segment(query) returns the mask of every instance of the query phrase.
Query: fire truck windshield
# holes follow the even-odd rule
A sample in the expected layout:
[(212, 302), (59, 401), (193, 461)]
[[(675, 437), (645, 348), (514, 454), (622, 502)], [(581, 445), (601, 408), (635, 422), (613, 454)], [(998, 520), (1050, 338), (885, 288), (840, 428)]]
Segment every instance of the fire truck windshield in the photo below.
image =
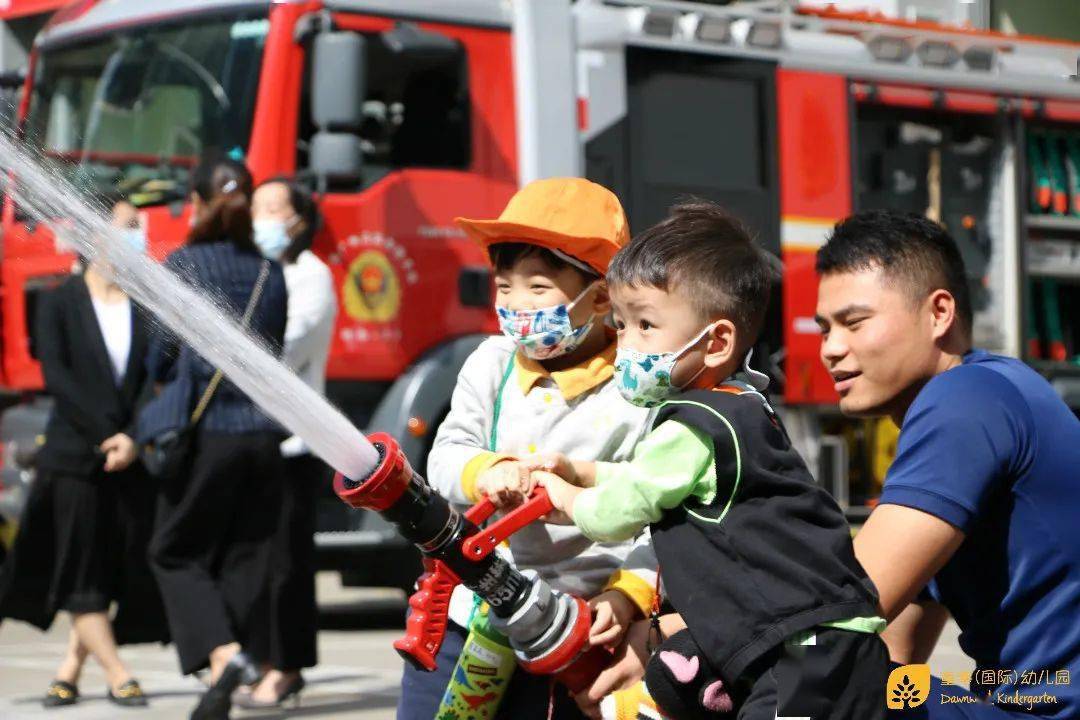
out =
[(168, 202), (185, 196), (189, 172), (203, 153), (221, 152), (242, 160), (247, 148), (257, 92), (261, 60), (269, 23), (265, 17), (250, 14), (123, 29), (87, 42), (45, 49), (37, 60), (30, 111), (25, 126), (28, 140), (88, 191), (119, 190), (129, 194), (138, 206)]

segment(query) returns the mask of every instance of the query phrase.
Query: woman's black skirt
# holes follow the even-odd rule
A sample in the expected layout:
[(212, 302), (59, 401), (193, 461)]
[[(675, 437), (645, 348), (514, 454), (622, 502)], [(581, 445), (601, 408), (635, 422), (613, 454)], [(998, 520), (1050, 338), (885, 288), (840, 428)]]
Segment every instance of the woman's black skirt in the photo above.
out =
[(76, 613), (108, 612), (115, 601), (116, 605), (113, 627), (118, 644), (168, 641), (168, 631), (157, 586), (148, 565), (146, 555), (154, 517), (155, 487), (138, 462), (126, 471), (111, 474), (100, 470), (88, 475), (41, 468), (32, 484), (13, 547), (0, 570), (0, 618), (20, 619), (46, 631), (60, 610)]

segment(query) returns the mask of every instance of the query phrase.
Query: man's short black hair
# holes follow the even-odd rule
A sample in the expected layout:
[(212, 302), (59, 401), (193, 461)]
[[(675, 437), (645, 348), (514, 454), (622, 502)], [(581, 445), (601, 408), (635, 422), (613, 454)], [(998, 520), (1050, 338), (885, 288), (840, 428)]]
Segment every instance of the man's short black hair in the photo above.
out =
[(598, 279), (598, 275), (586, 272), (581, 268), (560, 257), (550, 250), (538, 245), (522, 242), (501, 242), (490, 245), (488, 249), (490, 260), (496, 271), (508, 272), (520, 261), (527, 257), (535, 257), (547, 265), (555, 272), (568, 268), (575, 270), (582, 278), (585, 283)]
[(923, 216), (886, 210), (870, 210), (855, 214), (838, 223), (824, 246), (817, 251), (816, 270), (821, 275), (879, 269), (891, 280), (900, 284), (915, 302), (922, 302), (933, 290), (946, 289), (956, 301), (956, 313), (964, 334), (970, 336), (973, 314), (969, 287), (962, 257), (956, 243), (941, 225)]
[(747, 349), (757, 341), (777, 274), (767, 252), (755, 244), (744, 225), (718, 205), (708, 201), (695, 199), (672, 207), (666, 219), (639, 234), (615, 255), (606, 277), (611, 286), (651, 286), (669, 292), (679, 292), (694, 305), (704, 323), (723, 317), (732, 320), (740, 336), (739, 345)]

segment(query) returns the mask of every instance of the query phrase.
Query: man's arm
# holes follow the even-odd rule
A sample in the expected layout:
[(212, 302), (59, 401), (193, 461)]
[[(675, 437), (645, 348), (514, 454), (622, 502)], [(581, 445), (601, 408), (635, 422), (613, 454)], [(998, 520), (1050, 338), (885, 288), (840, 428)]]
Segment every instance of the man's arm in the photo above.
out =
[(882, 634), (882, 639), (887, 645), (891, 659), (902, 665), (927, 662), (937, 643), (943, 628), (949, 617), (949, 612), (944, 606), (931, 600), (919, 600), (908, 605), (888, 626)]
[(927, 513), (900, 505), (884, 504), (876, 508), (854, 539), (855, 554), (878, 590), (883, 618), (891, 623), (904, 610), (957, 550), (965, 538), (964, 533), (947, 522)]

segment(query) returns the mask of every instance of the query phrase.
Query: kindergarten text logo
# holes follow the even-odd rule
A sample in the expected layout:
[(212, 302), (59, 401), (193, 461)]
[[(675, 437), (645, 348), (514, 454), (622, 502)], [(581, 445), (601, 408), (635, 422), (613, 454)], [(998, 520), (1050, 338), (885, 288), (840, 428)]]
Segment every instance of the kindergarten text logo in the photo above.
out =
[(913, 664), (900, 667), (892, 671), (887, 681), (887, 696), (886, 701), (888, 709), (905, 709), (918, 707), (924, 703), (930, 694), (930, 669), (928, 664)]

